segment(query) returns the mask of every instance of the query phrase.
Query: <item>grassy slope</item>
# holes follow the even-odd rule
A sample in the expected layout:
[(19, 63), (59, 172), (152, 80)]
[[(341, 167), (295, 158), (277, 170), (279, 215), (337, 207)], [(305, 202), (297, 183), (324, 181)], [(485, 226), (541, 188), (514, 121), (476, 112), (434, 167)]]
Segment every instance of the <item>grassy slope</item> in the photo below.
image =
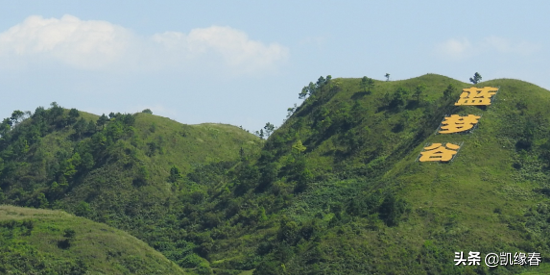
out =
[[(545, 161), (540, 157), (546, 149), (550, 114), (544, 110), (550, 103), (550, 94), (540, 87), (516, 80), (501, 79), (480, 83), (477, 87), (496, 86), (501, 88), (493, 105), (486, 109), (473, 107), (453, 107), (452, 103), (458, 99), (458, 93), (454, 93), (451, 102), (438, 102), (448, 84), (454, 84), (459, 90), (472, 85), (436, 75), (425, 75), (409, 80), (390, 82), (377, 82), (371, 94), (361, 92), (358, 79), (335, 79), (332, 84), (342, 87), (330, 99), (314, 108), (315, 104), (307, 101), (275, 135), (298, 129), (298, 136), (307, 148), (308, 165), (320, 181), (298, 197), (287, 211), (292, 219), (300, 223), (318, 219), (311, 217), (320, 212), (326, 222), (334, 216), (331, 204), (349, 208), (349, 200), (366, 201), (377, 191), (395, 194), (396, 199), (405, 201), (407, 206), (397, 226), (388, 226), (376, 218), (383, 215), (366, 209), (358, 215), (344, 213), (343, 223), (334, 227), (321, 221), (322, 239), (296, 250), (298, 256), (286, 264), (297, 273), (332, 271), (392, 272), (412, 274), (438, 273), (459, 274), (466, 270), (453, 267), (454, 251), (507, 252), (541, 252), (546, 263), (548, 259), (547, 217), (548, 197), (534, 191), (546, 186), (548, 178)], [(315, 115), (320, 106), (327, 106), (329, 114), (334, 114), (346, 104), (353, 105), (357, 100), (363, 108), (363, 122), (349, 128), (334, 131), (319, 143), (319, 132), (315, 132)], [(445, 114), (483, 114), (478, 129), (471, 134), (461, 135), (431, 135)], [(428, 142), (463, 142), (464, 146), (452, 164), (420, 163), (415, 161), (424, 144)], [(410, 91), (421, 83), (427, 87), (422, 105), (392, 109), (382, 108), (384, 94), (402, 87)], [(345, 133), (366, 127), (368, 135), (359, 135), (363, 140), (376, 142), (349, 152), (342, 140)], [(538, 118), (539, 125), (530, 137), (526, 137), (525, 123)], [(523, 151), (515, 145), (522, 139), (529, 139), (533, 146)], [(322, 260), (311, 261), (310, 254), (316, 247), (320, 248)], [(437, 121), (427, 117), (431, 108), (440, 108), (440, 114), (433, 114)], [(524, 267), (498, 271), (503, 274), (521, 272)], [(340, 176), (327, 180), (326, 172), (331, 170)], [(305, 120), (306, 127), (294, 127), (300, 119)], [(375, 152), (370, 147), (384, 148)], [(403, 121), (404, 127), (395, 129)], [(488, 271), (477, 268), (478, 273)], [(424, 134), (418, 130), (424, 126)]]
[[(59, 211), (23, 208), (3, 205), (0, 209), (0, 236), (2, 243), (0, 261), (0, 270), (5, 274), (157, 274), (184, 274), (183, 270), (143, 242), (126, 233), (103, 224), (94, 222)], [(74, 236), (69, 239), (70, 247), (65, 247), (59, 244), (68, 239), (64, 234), (67, 229), (74, 230)]]
[[(549, 201), (547, 197), (533, 191), (546, 185), (537, 175), (544, 177), (540, 168), (529, 171), (524, 170), (533, 168), (526, 163), (522, 169), (513, 169), (513, 163), (523, 162), (518, 159), (526, 155), (536, 158), (544, 149), (534, 147), (533, 150), (520, 151), (515, 147), (519, 139), (511, 133), (510, 127), (522, 132), (522, 122), (530, 115), (542, 117), (541, 133), (548, 133), (547, 122), (550, 117), (545, 110), (550, 102), (549, 92), (534, 85), (514, 80), (503, 79), (484, 82), (477, 86), (501, 87), (494, 104), (484, 111), (474, 107), (464, 108), (463, 112), (483, 115), (477, 128), (472, 134), (460, 135), (439, 135), (428, 138), (425, 142), (465, 142), (455, 161), (448, 165), (414, 162), (423, 145), (418, 146), (415, 151), (389, 171), (386, 176), (398, 185), (399, 194), (410, 203), (412, 210), (407, 223), (388, 232), (397, 241), (399, 235), (406, 236), (408, 242), (414, 243), (418, 250), (430, 242), (446, 249), (440, 252), (447, 258), (452, 259), (454, 251), (480, 251), (484, 254), (498, 250), (513, 252), (520, 251), (548, 251), (548, 238), (537, 229), (525, 225), (527, 213), (542, 206), (547, 207)], [(547, 142), (543, 134), (532, 142), (540, 143)], [(524, 110), (518, 110), (520, 101), (528, 105)], [(550, 258), (543, 255), (546, 261)]]
[[(360, 88), (360, 79), (336, 79), (332, 81), (332, 87), (338, 87), (332, 91), (323, 90), (314, 102), (308, 98), (289, 121), (281, 127), (281, 131), (287, 131), (291, 128), (298, 129), (299, 136), (308, 150), (306, 151), (310, 167), (319, 174), (323, 171), (328, 171), (358, 168), (363, 170), (365, 163), (359, 163), (358, 158), (369, 161), (376, 157), (386, 157), (394, 153), (395, 149), (414, 138), (414, 131), (419, 130), (409, 126), (400, 131), (396, 126), (401, 122), (407, 120), (414, 121), (415, 126), (419, 126), (419, 119), (426, 115), (431, 107), (426, 104), (418, 106), (411, 105), (390, 110), (386, 110), (383, 103), (385, 94), (391, 94), (397, 89), (401, 87), (412, 93), (419, 84), (427, 84), (427, 89), (423, 95), (423, 102), (433, 103), (441, 97), (443, 91), (450, 84), (463, 87), (459, 81), (437, 75), (427, 75), (405, 81), (385, 82), (376, 81), (374, 87), (367, 92)], [(303, 127), (296, 127), (297, 121), (314, 126), (320, 124), (326, 117), (330, 117), (334, 129), (330, 128), (326, 130), (310, 130)], [(348, 130), (353, 130), (360, 139), (361, 146), (350, 151), (344, 137)], [(350, 114), (355, 121), (352, 126), (344, 127), (335, 125), (346, 108), (351, 109)], [(359, 107), (354, 114), (353, 107), (356, 103)], [(321, 114), (321, 108), (326, 108), (326, 115)]]

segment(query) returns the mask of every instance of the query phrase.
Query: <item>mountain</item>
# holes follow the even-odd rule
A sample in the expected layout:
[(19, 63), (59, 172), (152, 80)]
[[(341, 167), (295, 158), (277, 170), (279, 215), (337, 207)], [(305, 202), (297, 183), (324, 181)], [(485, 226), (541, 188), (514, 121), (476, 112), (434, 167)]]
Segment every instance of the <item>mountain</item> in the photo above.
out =
[(0, 206), (0, 270), (2, 274), (167, 274), (185, 274), (182, 269), (143, 242), (124, 232), (105, 225), (59, 211), (25, 208), (10, 206)]
[[(283, 125), (273, 132), (266, 126), (268, 138), (264, 141), (236, 127), (216, 124), (184, 125), (149, 114), (113, 114), (99, 118), (76, 110), (66, 110), (54, 104), (48, 109), (38, 109), (26, 119), (8, 118), (0, 128), (0, 156), (2, 160), (0, 183), (3, 202), (21, 206), (60, 209), (124, 230), (142, 240), (191, 273), (206, 274), (518, 274), (550, 273), (549, 205), (550, 115), (546, 110), (550, 103), (550, 92), (533, 84), (511, 79), (500, 79), (479, 83), (475, 87), (497, 87), (498, 91), (489, 106), (455, 106), (464, 89), (473, 86), (441, 75), (428, 74), (399, 82), (322, 77), (306, 86), (299, 95), (305, 102), (289, 111), (289, 116)], [(482, 260), (479, 266), (455, 266), (456, 253), (480, 252), (482, 258), (489, 253), (540, 253), (541, 266), (515, 266), (488, 268)], [(445, 163), (418, 161), (423, 148), (440, 143), (456, 144), (460, 148), (452, 161)], [(478, 122), (471, 132), (436, 135), (444, 117), (474, 115)]]

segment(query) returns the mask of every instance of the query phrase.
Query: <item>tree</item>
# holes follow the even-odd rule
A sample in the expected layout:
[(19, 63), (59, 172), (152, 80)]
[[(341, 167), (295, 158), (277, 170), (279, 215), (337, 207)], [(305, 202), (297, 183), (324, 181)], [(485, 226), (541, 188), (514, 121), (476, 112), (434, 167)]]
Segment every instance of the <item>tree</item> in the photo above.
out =
[(135, 119), (134, 115), (128, 114), (123, 114), (120, 119), (122, 122), (124, 124), (128, 126), (133, 126), (135, 123)]
[(302, 144), (301, 140), (299, 140), (293, 144), (292, 148), (295, 152), (300, 153), (306, 150), (307, 148)]
[(444, 98), (447, 99), (449, 98), (455, 93), (456, 89), (453, 84), (449, 84), (447, 88), (444, 90), (443, 95), (444, 93)]
[(272, 124), (268, 122), (264, 127), (265, 131), (266, 137), (269, 137), (275, 129), (275, 126)]
[(393, 96), (389, 104), (390, 109), (391, 108), (395, 108), (397, 107), (406, 105), (406, 103), (409, 97), (409, 91), (403, 88), (404, 87), (399, 87), (393, 94)]
[(91, 120), (89, 120), (85, 130), (85, 133), (89, 135), (93, 135), (97, 130), (96, 123), (95, 123)]
[(322, 76), (320, 76), (316, 83), (316, 88), (321, 88), (326, 82), (325, 78)]
[(398, 225), (399, 220), (401, 216), (406, 210), (406, 202), (401, 199), (397, 199), (393, 194), (388, 194), (384, 199), (379, 208), (379, 217), (385, 222), (387, 226), (394, 226)]
[(287, 119), (291, 117), (295, 110), (295, 108), (291, 107), (287, 109), (287, 115), (286, 117)]
[(73, 129), (75, 130), (75, 134), (74, 134), (76, 138), (81, 138), (82, 134), (85, 132), (88, 125), (88, 124), (84, 118), (81, 118), (74, 124)]
[(365, 76), (364, 76), (361, 81), (361, 88), (366, 92), (368, 90), (370, 91), (371, 89), (374, 85), (374, 80)]
[(299, 99), (303, 99), (307, 97), (308, 93), (308, 86), (304, 86), (302, 89), (302, 90), (299, 94)]
[(78, 110), (74, 108), (73, 108), (69, 111), (69, 115), (68, 120), (69, 124), (71, 124), (75, 123), (80, 115)]
[(35, 118), (40, 119), (45, 119), (46, 117), (46, 111), (44, 107), (40, 106), (36, 108), (34, 113), (32, 114), (32, 118), (35, 119)]
[(93, 156), (88, 152), (86, 152), (82, 157), (81, 161), (82, 167), (83, 167), (87, 170), (93, 168), (94, 164)]
[(44, 193), (39, 193), (37, 197), (38, 203), (38, 208), (48, 208), (49, 204), (48, 200), (46, 198)]
[(417, 102), (420, 102), (422, 95), (426, 89), (426, 85), (422, 83), (415, 88), (414, 97)]
[(239, 151), (239, 154), (242, 162), (243, 161), (246, 159), (245, 154), (245, 152), (243, 148), (241, 147)]
[(145, 109), (141, 112), (144, 113), (149, 114), (153, 114), (153, 112), (149, 109)]
[(150, 176), (149, 172), (145, 166), (143, 165), (141, 165), (138, 169), (137, 173), (137, 177), (133, 180), (134, 185), (138, 186), (142, 186), (145, 185), (150, 178)]
[(90, 206), (87, 202), (83, 201), (80, 201), (77, 206), (76, 206), (74, 211), (75, 215), (79, 216), (83, 216), (86, 217), (92, 210)]
[(316, 92), (316, 87), (314, 83), (312, 82), (310, 82), (307, 89), (308, 89), (309, 96), (311, 96), (315, 94)]
[(12, 124), (12, 120), (8, 119), (10, 118), (5, 118), (0, 125), (0, 136), (4, 136), (10, 131)]
[(172, 167), (170, 171), (169, 181), (173, 183), (177, 182), (178, 180), (182, 178), (180, 170), (175, 166), (172, 166)]
[(482, 80), (482, 79), (481, 75), (477, 72), (476, 72), (473, 77), (473, 78), (468, 79), (471, 81), (469, 82), (472, 82), (474, 84), (476, 84)]
[(315, 92), (331, 82), (332, 77), (331, 75), (327, 75), (326, 79), (322, 76), (320, 76), (316, 83), (311, 82), (306, 86), (303, 87), (301, 92), (299, 94), (299, 99), (303, 99), (307, 97), (307, 96), (311, 96), (315, 94)]
[(48, 110), (49, 117), (51, 121), (56, 121), (58, 117), (60, 117), (63, 115), (64, 111), (64, 109), (55, 102), (53, 102), (49, 105), (52, 107)]
[(69, 161), (76, 167), (79, 167), (82, 163), (82, 159), (79, 153), (77, 152), (75, 152)]
[(105, 114), (102, 114), (102, 116), (98, 118), (97, 122), (97, 126), (100, 127), (104, 126), (109, 119)]
[(390, 75), (389, 73), (386, 73), (385, 76), (387, 80), (385, 81), (389, 81)]
[(24, 116), (24, 112), (23, 112), (19, 110), (14, 110), (12, 114), (10, 119), (12, 120), (13, 124), (14, 125), (20, 122), (21, 121), (23, 116)]

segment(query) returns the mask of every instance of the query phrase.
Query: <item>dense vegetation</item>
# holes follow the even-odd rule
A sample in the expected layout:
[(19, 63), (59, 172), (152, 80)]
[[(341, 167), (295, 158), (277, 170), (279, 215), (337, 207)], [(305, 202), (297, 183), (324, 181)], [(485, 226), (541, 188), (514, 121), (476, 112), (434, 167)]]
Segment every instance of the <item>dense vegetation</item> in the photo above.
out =
[[(550, 135), (548, 106), (550, 102), (548, 91), (521, 81), (502, 79), (479, 83), (478, 87), (495, 86), (501, 89), (489, 107), (453, 106), (462, 89), (471, 85), (438, 75), (429, 74), (414, 79), (382, 82), (369, 79), (335, 79), (322, 77), (306, 86), (299, 95), (305, 102), (290, 109), (286, 122), (276, 131), (269, 122), (260, 136), (270, 136), (265, 142), (237, 127), (211, 124), (183, 125), (145, 112), (137, 114), (114, 114), (98, 117), (72, 109), (67, 111), (53, 103), (50, 109), (39, 108), (33, 113), (15, 112), (0, 125), (0, 202), (28, 207), (60, 209), (124, 230), (144, 241), (190, 273), (204, 274), (438, 274), (511, 274), (548, 271), (550, 256), (549, 222), (550, 188)], [(543, 267), (514, 267), (454, 266), (455, 251), (506, 252), (541, 252)], [(424, 144), (433, 142), (464, 142), (458, 157), (450, 164), (421, 163), (415, 161)], [(474, 114), (482, 116), (477, 129), (470, 134), (434, 135), (443, 117), (450, 114)]]

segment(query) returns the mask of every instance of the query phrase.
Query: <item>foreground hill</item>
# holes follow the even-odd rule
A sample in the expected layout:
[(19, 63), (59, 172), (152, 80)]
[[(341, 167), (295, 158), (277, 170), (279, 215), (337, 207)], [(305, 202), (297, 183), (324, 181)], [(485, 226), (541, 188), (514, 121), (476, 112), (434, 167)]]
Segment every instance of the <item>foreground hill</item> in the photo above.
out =
[[(545, 110), (550, 104), (550, 93), (540, 87), (516, 80), (502, 79), (479, 83), (478, 87), (501, 87), (492, 104), (485, 107), (455, 106), (462, 89), (472, 85), (439, 75), (430, 74), (408, 80), (383, 82), (367, 79), (321, 79), (303, 88), (300, 98), (306, 98), (301, 106), (289, 109), (289, 118), (264, 142), (236, 127), (213, 125), (187, 126), (146, 114), (129, 115), (113, 114), (110, 120), (97, 118), (80, 132), (77, 120), (67, 124), (75, 111), (55, 111), (56, 105), (45, 111), (63, 113), (57, 116), (46, 115), (44, 131), (33, 140), (33, 125), (41, 123), (39, 110), (2, 135), (0, 157), (4, 160), (0, 183), (5, 201), (18, 205), (62, 209), (128, 231), (192, 273), (207, 274), (239, 274), (243, 272), (258, 274), (493, 274), (548, 273), (550, 257), (549, 220), (550, 168), (550, 114)], [(455, 266), (455, 251), (488, 253), (540, 252), (541, 266), (514, 266), (489, 268), (482, 263), (478, 266)], [(426, 143), (449, 142), (463, 145), (452, 163), (421, 163), (416, 160)], [(471, 134), (434, 135), (444, 116), (453, 114), (481, 116), (478, 126)]]
[(3, 205), (0, 210), (0, 273), (5, 274), (160, 274), (184, 274), (183, 270), (143, 242), (126, 233), (103, 224), (94, 222), (59, 211), (23, 208)]

